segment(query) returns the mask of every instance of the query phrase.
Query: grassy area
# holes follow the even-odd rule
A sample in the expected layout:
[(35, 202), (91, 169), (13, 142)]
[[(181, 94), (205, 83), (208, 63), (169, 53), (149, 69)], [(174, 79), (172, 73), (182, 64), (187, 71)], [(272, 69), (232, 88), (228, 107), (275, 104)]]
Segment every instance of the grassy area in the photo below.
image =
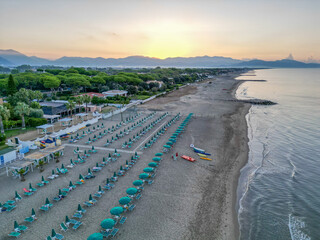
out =
[(11, 137), (15, 136), (31, 131), (36, 130), (36, 128), (34, 127), (28, 127), (25, 129), (17, 129), (9, 130), (5, 130), (5, 133), (7, 138), (11, 138)]
[(135, 95), (131, 98), (133, 99), (144, 100), (151, 97), (150, 95)]
[(114, 109), (114, 107), (105, 107), (101, 109), (103, 110), (100, 112), (105, 114), (108, 113)]
[(10, 147), (5, 144), (4, 145), (0, 145), (0, 150), (2, 150)]

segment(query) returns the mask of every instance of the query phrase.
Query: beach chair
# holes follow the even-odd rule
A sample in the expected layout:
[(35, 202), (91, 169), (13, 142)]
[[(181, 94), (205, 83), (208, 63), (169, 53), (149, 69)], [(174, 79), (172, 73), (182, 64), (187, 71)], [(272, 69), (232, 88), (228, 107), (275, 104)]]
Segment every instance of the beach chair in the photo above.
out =
[(14, 231), (19, 232), (23, 231), (24, 232), (29, 228), (23, 225), (19, 225), (15, 220), (14, 225), (14, 229), (15, 227)]
[(7, 235), (9, 236), (18, 238), (21, 234), (20, 232), (16, 232), (14, 231), (9, 234)]
[(98, 193), (94, 193), (94, 197), (101, 198), (102, 195)]
[(39, 209), (46, 212), (47, 210), (48, 212), (49, 208), (47, 205), (44, 205), (39, 208)]
[(136, 205), (132, 204), (128, 207), (129, 212), (130, 211), (133, 211)]
[(137, 199), (135, 200), (139, 200), (142, 196), (142, 194), (140, 193), (138, 194), (137, 194), (135, 198)]
[(119, 230), (120, 229), (114, 228), (116, 229), (113, 229), (111, 233), (110, 234), (110, 235), (112, 238), (116, 236), (116, 235)]
[(63, 221), (60, 225), (62, 231), (63, 230), (65, 233), (68, 229), (68, 228), (64, 222)]
[(23, 188), (24, 194), (24, 195), (29, 196), (30, 196), (35, 192), (31, 192), (25, 188)]
[(64, 236), (58, 233), (54, 233), (56, 234), (52, 234), (52, 236), (51, 236), (53, 240), (57, 239), (60, 240), (64, 239)]
[(87, 201), (83, 203), (85, 204), (83, 205), (86, 205), (88, 207), (94, 206), (92, 205), (94, 204)]
[(31, 216), (26, 218), (23, 220), (29, 223), (32, 223), (35, 219)]
[(83, 223), (79, 221), (78, 220), (76, 224), (73, 225), (75, 226), (71, 227), (75, 230), (77, 230), (82, 224)]
[(73, 217), (76, 218), (80, 219), (84, 216), (80, 213), (78, 212), (74, 214)]
[(123, 217), (125, 216), (121, 217), (120, 221), (119, 222), (120, 224), (124, 224), (127, 218), (128, 217)]

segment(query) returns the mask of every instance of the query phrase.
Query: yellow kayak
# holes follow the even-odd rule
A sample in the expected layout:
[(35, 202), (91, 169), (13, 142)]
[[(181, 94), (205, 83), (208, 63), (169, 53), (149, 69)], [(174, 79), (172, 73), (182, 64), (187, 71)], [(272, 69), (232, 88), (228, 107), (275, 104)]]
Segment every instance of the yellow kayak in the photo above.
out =
[(200, 157), (200, 159), (206, 160), (210, 160), (211, 162), (212, 159), (204, 157)]
[(200, 157), (206, 157), (206, 155), (205, 154), (197, 153)]

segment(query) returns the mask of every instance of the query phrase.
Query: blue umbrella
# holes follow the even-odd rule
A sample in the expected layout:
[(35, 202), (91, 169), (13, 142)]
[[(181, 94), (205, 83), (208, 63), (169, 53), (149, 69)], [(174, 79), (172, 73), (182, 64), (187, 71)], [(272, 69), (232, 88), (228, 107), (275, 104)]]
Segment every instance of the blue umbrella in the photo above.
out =
[(161, 161), (161, 158), (159, 157), (155, 157), (151, 159), (154, 161)]
[(103, 235), (100, 233), (94, 233), (90, 235), (87, 239), (88, 240), (103, 240)]
[(149, 173), (154, 171), (154, 168), (148, 167), (146, 168), (144, 168), (143, 171)]
[(127, 194), (132, 195), (136, 194), (138, 190), (135, 188), (128, 188), (126, 191)]
[(108, 219), (104, 219), (101, 223), (100, 226), (105, 229), (112, 229), (114, 227), (115, 223), (115, 221), (113, 219), (109, 218)]
[(131, 198), (127, 197), (123, 197), (119, 199), (119, 201), (120, 205), (124, 205), (129, 203), (130, 201), (131, 203)]
[(113, 215), (121, 215), (119, 214), (123, 213), (124, 209), (123, 211), (123, 208), (118, 206), (119, 207), (115, 207), (110, 210), (110, 213)]
[(139, 176), (140, 179), (145, 179), (149, 177), (150, 176), (146, 173), (141, 173)]
[(162, 153), (156, 153), (155, 156), (162, 156), (164, 154)]
[(139, 186), (143, 185), (143, 181), (139, 180), (135, 180), (133, 183), (134, 186)]
[(154, 167), (152, 168), (157, 167), (157, 163), (153, 162), (151, 162), (147, 165), (150, 167)]

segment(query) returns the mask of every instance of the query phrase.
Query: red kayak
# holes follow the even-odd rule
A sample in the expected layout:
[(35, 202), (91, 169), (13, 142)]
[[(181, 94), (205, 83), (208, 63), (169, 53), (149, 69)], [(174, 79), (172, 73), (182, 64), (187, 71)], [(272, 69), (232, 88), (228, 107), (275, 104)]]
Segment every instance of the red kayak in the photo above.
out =
[(196, 160), (194, 158), (184, 155), (183, 155), (180, 157), (186, 160), (191, 162), (195, 162)]

